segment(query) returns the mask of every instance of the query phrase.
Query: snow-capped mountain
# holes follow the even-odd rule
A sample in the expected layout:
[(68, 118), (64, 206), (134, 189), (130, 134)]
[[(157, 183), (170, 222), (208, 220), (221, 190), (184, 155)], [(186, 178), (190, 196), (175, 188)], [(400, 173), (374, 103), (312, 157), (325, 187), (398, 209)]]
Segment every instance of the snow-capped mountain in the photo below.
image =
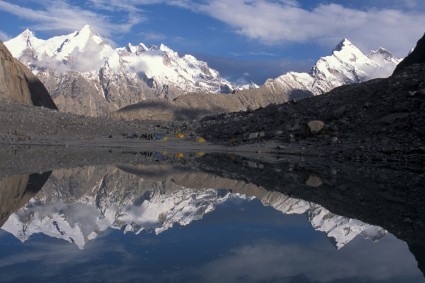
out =
[(290, 72), (282, 75), (275, 79), (266, 80), (265, 87), (273, 93), (284, 93), (288, 94), (288, 100), (295, 98), (312, 95), (319, 95), (327, 92), (338, 86), (362, 82), (376, 78), (382, 78), (390, 76), (401, 59), (396, 58), (388, 51), (383, 48), (380, 48), (365, 55), (352, 43), (347, 39), (343, 39), (336, 47), (330, 56), (320, 58), (317, 62), (311, 69), (309, 73)]
[[(114, 49), (102, 38), (91, 31), (88, 25), (80, 30), (67, 35), (53, 37), (46, 40), (38, 39), (31, 31), (27, 30), (5, 43), (13, 55), (30, 68), (45, 85), (60, 110), (75, 113), (96, 116), (112, 112), (125, 106), (149, 99), (164, 98), (174, 99), (182, 94), (191, 93), (229, 93), (242, 91), (242, 94), (235, 94), (234, 100), (247, 101), (234, 107), (233, 111), (264, 106), (273, 103), (280, 103), (301, 97), (321, 94), (341, 85), (360, 82), (379, 77), (385, 77), (390, 75), (400, 60), (394, 57), (386, 50), (382, 48), (365, 55), (346, 38), (335, 48), (330, 56), (320, 58), (309, 73), (288, 72), (275, 79), (268, 79), (262, 87), (252, 83), (242, 83), (234, 86), (203, 62), (190, 55), (179, 56), (176, 52), (164, 45), (147, 47), (143, 42), (135, 46), (129, 43), (127, 46)], [(221, 105), (226, 105), (227, 97), (220, 97)], [(207, 106), (209, 102), (207, 95), (202, 103)], [(189, 100), (195, 97), (187, 96)]]
[(252, 82), (241, 81), (237, 81), (234, 86), (234, 90), (243, 90), (256, 89), (260, 87), (260, 86), (251, 81)]
[(113, 49), (103, 38), (91, 31), (87, 25), (80, 30), (67, 35), (54, 37), (46, 40), (38, 39), (31, 31), (25, 30), (22, 34), (4, 43), (13, 55), (29, 67), (44, 83), (61, 110), (82, 114), (95, 115), (103, 114), (143, 100), (161, 97), (168, 97), (172, 99), (184, 93), (195, 92), (217, 92), (227, 93), (233, 90), (231, 83), (220, 77), (218, 72), (208, 67), (207, 63), (198, 60), (190, 55), (179, 56), (176, 52), (164, 45), (148, 47), (142, 43), (136, 46), (129, 44), (125, 47)]
[[(256, 196), (249, 196), (236, 190), (218, 189), (187, 188), (170, 181), (150, 180), (127, 174), (122, 171), (110, 167), (102, 168), (90, 167), (86, 169), (75, 169), (59, 170), (54, 173), (39, 193), (29, 201), (26, 205), (10, 216), (2, 228), (15, 236), (22, 241), (28, 240), (33, 234), (42, 233), (48, 236), (65, 240), (76, 245), (81, 249), (91, 240), (110, 228), (138, 234), (143, 231), (159, 234), (171, 228), (177, 224), (184, 226), (203, 218), (205, 214), (212, 212), (219, 205), (227, 201), (253, 200)], [(358, 235), (377, 241), (387, 233), (381, 228), (369, 225), (357, 220), (350, 219), (333, 214), (318, 205), (289, 197), (277, 192), (265, 192), (257, 196), (264, 205), (271, 206), (285, 214), (305, 214), (316, 230), (325, 232), (335, 242), (337, 247), (341, 248)]]
[[(389, 77), (400, 60), (391, 55), (387, 50), (380, 48), (365, 55), (348, 40), (344, 39), (333, 51), (331, 55), (320, 58), (308, 73), (290, 72), (282, 75), (275, 79), (269, 79), (260, 87), (254, 84), (246, 84), (246, 82), (236, 83), (235, 90), (231, 95), (190, 95), (181, 96), (169, 105), (182, 109), (196, 107), (199, 111), (198, 119), (206, 115), (212, 115), (217, 113), (217, 108), (221, 112), (235, 112), (252, 110), (272, 104), (281, 104), (292, 100), (325, 93), (338, 86), (361, 82), (380, 77)], [(141, 107), (129, 107), (113, 114), (118, 118), (125, 119), (151, 119), (151, 114)], [(164, 112), (154, 118), (161, 119), (179, 118), (172, 111)]]

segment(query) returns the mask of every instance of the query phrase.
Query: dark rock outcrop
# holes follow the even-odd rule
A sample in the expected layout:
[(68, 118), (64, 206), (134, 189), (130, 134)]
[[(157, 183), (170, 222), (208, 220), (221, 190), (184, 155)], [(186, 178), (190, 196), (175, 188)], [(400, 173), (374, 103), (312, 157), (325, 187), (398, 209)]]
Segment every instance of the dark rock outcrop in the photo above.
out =
[(41, 82), (30, 70), (17, 60), (13, 58), (13, 57), (9, 51), (1, 41), (0, 44), (0, 99), (2, 99), (23, 104), (41, 106), (57, 110), (56, 106), (45, 87)]
[(393, 74), (397, 74), (398, 73), (403, 69), (414, 64), (416, 64), (425, 63), (425, 33), (424, 36), (418, 41), (416, 46), (414, 50), (401, 62), (398, 65), (395, 70)]

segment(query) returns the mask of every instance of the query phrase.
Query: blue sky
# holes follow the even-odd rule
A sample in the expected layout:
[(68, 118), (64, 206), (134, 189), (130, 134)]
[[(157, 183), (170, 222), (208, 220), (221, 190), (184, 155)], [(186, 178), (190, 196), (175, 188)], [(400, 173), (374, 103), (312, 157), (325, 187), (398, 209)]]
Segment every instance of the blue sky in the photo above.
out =
[(425, 31), (425, 0), (357, 0), (353, 1), (335, 0), (322, 1), (304, 0), (168, 0), (90, 0), (86, 1), (66, 0), (0, 0), (0, 39), (5, 40), (17, 35), (27, 28), (35, 32), (37, 37), (42, 38), (69, 33), (80, 29), (86, 24), (90, 24), (93, 30), (111, 41), (116, 46), (123, 46), (129, 42), (136, 44), (143, 41), (146, 45), (163, 43), (183, 55), (187, 53), (207, 62), (225, 77), (235, 81), (240, 78), (254, 81), (259, 84), (269, 77), (275, 77), (289, 70), (300, 71), (307, 71), (319, 57), (329, 54), (334, 46), (343, 38), (348, 38), (364, 52), (381, 47), (385, 47), (399, 57), (403, 57), (415, 44)]

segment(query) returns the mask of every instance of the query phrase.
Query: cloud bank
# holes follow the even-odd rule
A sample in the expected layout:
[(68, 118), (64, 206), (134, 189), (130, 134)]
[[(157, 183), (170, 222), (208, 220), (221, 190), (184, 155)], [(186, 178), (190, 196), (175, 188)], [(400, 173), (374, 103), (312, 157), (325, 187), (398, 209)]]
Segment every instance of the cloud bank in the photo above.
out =
[(6, 41), (10, 39), (10, 36), (5, 33), (1, 31), (0, 32), (0, 40), (2, 41)]
[[(135, 13), (128, 13), (125, 21), (120, 23), (113, 22), (109, 16), (68, 2), (64, 0), (59, 1), (47, 0), (41, 0), (37, 2), (39, 6), (28, 5), (29, 7), (22, 6), (6, 1), (0, 1), (0, 9), (21, 18), (29, 21), (33, 23), (31, 29), (38, 31), (57, 32), (70, 32), (81, 29), (84, 25), (89, 24), (95, 31), (104, 36), (108, 37), (116, 33), (124, 33), (129, 32), (132, 27), (144, 19)], [(33, 1), (23, 1), (29, 3)]]
[(287, 0), (204, 0), (200, 1), (178, 0), (97, 0), (83, 1), (61, 0), (41, 0), (37, 1), (27, 0), (19, 1), (20, 5), (15, 2), (0, 0), (0, 9), (24, 19), (29, 20), (33, 23), (32, 29), (40, 31), (61, 32), (67, 32), (80, 29), (83, 25), (88, 24), (103, 36), (108, 37), (130, 32), (134, 26), (145, 21), (149, 21), (149, 16), (142, 9), (148, 5), (161, 4), (181, 7), (208, 16), (226, 24), (235, 33), (264, 45), (280, 46), (295, 43), (316, 43), (328, 46), (332, 46), (343, 38), (348, 38), (362, 49), (367, 50), (375, 49), (380, 46), (384, 46), (399, 56), (403, 56), (410, 50), (425, 31), (425, 8), (422, 0), (377, 0), (373, 1), (359, 0), (354, 3), (339, 4), (343, 1), (332, 0), (328, 1), (318, 1), (314, 5), (307, 1)]
[[(298, 5), (289, 4), (284, 1), (258, 0), (254, 1), (235, 0), (231, 1), (223, 0), (211, 0), (207, 3), (196, 5), (194, 9), (219, 20), (233, 27), (235, 32), (264, 44), (273, 45), (295, 43), (316, 42), (331, 46), (343, 38), (348, 38), (364, 50), (371, 50), (383, 45), (388, 49), (398, 54), (405, 54), (425, 31), (425, 13), (407, 9), (379, 8), (358, 9), (345, 7), (339, 4), (319, 4), (312, 9), (304, 8)], [(406, 1), (413, 8), (416, 1)]]

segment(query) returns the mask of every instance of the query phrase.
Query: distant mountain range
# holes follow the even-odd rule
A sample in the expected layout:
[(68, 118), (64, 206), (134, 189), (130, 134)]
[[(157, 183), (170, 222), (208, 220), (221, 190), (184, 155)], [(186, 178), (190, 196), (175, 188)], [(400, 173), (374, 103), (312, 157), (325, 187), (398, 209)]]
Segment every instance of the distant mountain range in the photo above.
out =
[[(178, 182), (183, 182), (187, 185), (192, 182), (196, 187), (200, 180), (211, 179), (211, 175), (187, 174), (178, 173), (167, 179), (144, 178), (129, 174), (115, 168), (107, 167), (90, 167), (83, 169), (70, 169), (58, 170), (53, 173), (41, 191), (24, 206), (10, 216), (2, 228), (24, 242), (34, 234), (41, 233), (51, 237), (65, 240), (76, 245), (81, 249), (89, 242), (110, 228), (137, 234), (143, 231), (159, 234), (178, 224), (184, 226), (201, 219), (224, 202), (259, 199), (262, 203), (286, 214), (306, 214), (314, 229), (326, 233), (338, 249), (342, 247), (359, 235), (375, 241), (384, 237), (386, 233), (384, 229), (355, 220), (333, 214), (321, 206), (298, 199), (292, 198), (277, 192), (268, 192), (255, 186), (256, 196), (245, 194), (241, 185), (235, 185), (233, 180), (215, 179), (216, 184), (239, 188), (234, 190), (224, 189), (183, 188)], [(160, 167), (161, 171), (166, 172), (166, 168)]]
[(275, 93), (292, 93), (292, 98), (297, 98), (297, 95), (305, 96), (310, 94), (319, 95), (328, 92), (338, 86), (362, 82), (376, 78), (384, 78), (390, 76), (401, 59), (395, 58), (390, 52), (383, 48), (380, 48), (365, 55), (352, 43), (348, 39), (344, 39), (336, 46), (331, 55), (320, 58), (317, 62), (311, 69), (309, 73), (304, 73), (290, 72), (275, 79), (267, 80), (265, 84), (266, 88)]
[(135, 103), (148, 99), (166, 97), (172, 99), (184, 93), (191, 92), (229, 92), (233, 89), (231, 83), (220, 77), (218, 72), (208, 67), (206, 63), (198, 60), (189, 54), (179, 58), (177, 53), (164, 45), (147, 47), (141, 42), (137, 47), (130, 44), (125, 47), (114, 49), (98, 35), (92, 32), (88, 25), (80, 30), (67, 35), (54, 37), (46, 40), (37, 39), (31, 31), (27, 30), (21, 34), (5, 43), (12, 54), (31, 69), (43, 82), (61, 110), (82, 114), (97, 115), (109, 112), (130, 104)]
[[(190, 55), (179, 56), (176, 52), (164, 45), (147, 47), (143, 42), (136, 46), (129, 44), (125, 47), (113, 49), (103, 38), (91, 31), (88, 25), (80, 30), (67, 35), (54, 37), (46, 40), (38, 39), (31, 31), (27, 30), (5, 43), (12, 54), (31, 69), (45, 85), (59, 109), (64, 111), (93, 116), (105, 114), (129, 105), (152, 99), (166, 98), (170, 101), (184, 94), (193, 93), (230, 93), (248, 89), (249, 105), (242, 105), (246, 108), (269, 103), (282, 102), (301, 97), (321, 94), (341, 85), (360, 82), (379, 77), (385, 77), (390, 75), (400, 60), (391, 55), (388, 51), (382, 48), (365, 55), (355, 46), (345, 38), (330, 55), (319, 59), (309, 73), (299, 73), (291, 72), (274, 79), (269, 79), (257, 92), (258, 86), (254, 84), (236, 86), (220, 76), (219, 72), (209, 67), (207, 63), (198, 60)], [(225, 100), (219, 103), (226, 104)], [(273, 99), (268, 98), (272, 94)]]

